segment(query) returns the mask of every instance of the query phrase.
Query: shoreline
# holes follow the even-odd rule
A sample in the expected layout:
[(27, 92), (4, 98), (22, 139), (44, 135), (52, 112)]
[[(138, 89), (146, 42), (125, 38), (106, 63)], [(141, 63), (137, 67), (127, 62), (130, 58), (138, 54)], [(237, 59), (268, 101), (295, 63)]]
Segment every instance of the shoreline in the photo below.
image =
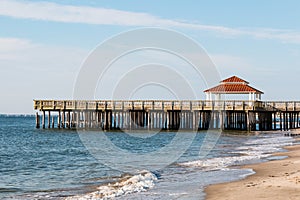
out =
[(300, 199), (300, 144), (293, 144), (295, 145), (283, 147), (289, 151), (285, 152), (280, 152), (272, 154), (272, 156), (287, 156), (287, 158), (278, 160), (272, 160), (265, 162), (261, 163), (242, 166), (239, 168), (244, 169), (252, 169), (256, 173), (245, 178), (237, 181), (217, 184), (207, 186), (204, 191), (206, 195), (205, 198), (207, 200), (218, 200), (255, 199), (268, 199), (272, 200), (277, 199)]

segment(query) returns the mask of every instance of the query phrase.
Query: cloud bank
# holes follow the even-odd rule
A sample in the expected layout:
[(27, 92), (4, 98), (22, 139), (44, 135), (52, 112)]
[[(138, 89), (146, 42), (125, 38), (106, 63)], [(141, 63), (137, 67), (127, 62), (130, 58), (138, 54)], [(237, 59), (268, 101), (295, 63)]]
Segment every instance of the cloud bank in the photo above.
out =
[(263, 29), (261, 28), (257, 29), (249, 28), (245, 29), (241, 28), (234, 28), (222, 26), (207, 25), (201, 24), (178, 21), (170, 19), (164, 19), (147, 13), (123, 11), (122, 10), (110, 9), (97, 7), (64, 5), (43, 1), (45, 2), (35, 2), (11, 0), (1, 0), (0, 9), (0, 15), (14, 18), (47, 21), (61, 22), (66, 23), (80, 23), (84, 24), (107, 25), (128, 26), (143, 27), (148, 26), (165, 27), (169, 28), (174, 27), (201, 30), (206, 31), (210, 31), (227, 36), (249, 36), (253, 38), (264, 39), (272, 39), (287, 43), (293, 43), (300, 44), (300, 32), (291, 30), (279, 29)]

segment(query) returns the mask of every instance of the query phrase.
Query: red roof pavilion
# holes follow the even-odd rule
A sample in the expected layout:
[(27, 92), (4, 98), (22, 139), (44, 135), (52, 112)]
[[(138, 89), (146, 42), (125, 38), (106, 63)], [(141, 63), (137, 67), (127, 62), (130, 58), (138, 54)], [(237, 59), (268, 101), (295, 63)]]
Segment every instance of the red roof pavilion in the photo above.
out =
[(221, 81), (219, 85), (212, 88), (208, 89), (204, 91), (207, 95), (207, 100), (212, 100), (212, 98), (211, 94), (215, 94), (216, 100), (220, 100), (220, 95), (223, 94), (249, 94), (249, 100), (256, 100), (256, 99), (260, 100), (261, 98), (261, 94), (263, 94), (263, 92), (248, 85), (250, 83), (236, 76), (233, 76), (231, 77)]

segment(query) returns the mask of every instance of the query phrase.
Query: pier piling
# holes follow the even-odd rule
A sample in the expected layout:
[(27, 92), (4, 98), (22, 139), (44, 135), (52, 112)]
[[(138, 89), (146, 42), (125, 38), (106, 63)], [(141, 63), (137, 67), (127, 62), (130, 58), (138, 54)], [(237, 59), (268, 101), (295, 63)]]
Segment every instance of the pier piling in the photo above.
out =
[(45, 111), (43, 111), (42, 120), (42, 128), (45, 129)]
[(36, 128), (39, 129), (40, 127), (40, 117), (37, 111), (36, 114)]

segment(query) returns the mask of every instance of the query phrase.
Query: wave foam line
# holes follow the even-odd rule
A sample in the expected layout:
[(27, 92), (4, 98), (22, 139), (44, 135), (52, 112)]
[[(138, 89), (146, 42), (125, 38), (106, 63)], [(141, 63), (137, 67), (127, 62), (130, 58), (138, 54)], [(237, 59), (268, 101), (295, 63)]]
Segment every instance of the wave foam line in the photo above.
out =
[(142, 171), (140, 174), (129, 177), (124, 178), (118, 182), (112, 184), (112, 183), (105, 185), (99, 186), (97, 191), (83, 195), (78, 195), (70, 197), (67, 197), (66, 200), (101, 200), (110, 199), (132, 193), (146, 191), (154, 186), (157, 179), (157, 177), (152, 173), (148, 171)]
[(242, 146), (235, 148), (236, 149), (230, 153), (239, 154), (241, 156), (223, 157), (219, 157), (208, 159), (202, 160), (188, 161), (190, 162), (179, 163), (179, 165), (187, 167), (199, 167), (206, 171), (208, 171), (224, 169), (230, 166), (234, 166), (243, 164), (248, 161), (265, 158), (271, 156), (273, 152), (277, 152), (281, 150), (283, 146), (288, 146), (293, 144), (293, 139), (288, 139), (285, 137), (275, 137), (273, 138), (268, 137), (264, 138), (259, 138), (255, 140), (251, 140), (244, 143), (247, 146)]
[(230, 166), (240, 165), (247, 161), (252, 161), (250, 160), (258, 159), (270, 156), (270, 154), (263, 154), (265, 155), (261, 155), (249, 156), (251, 155), (246, 156), (242, 156), (226, 157), (212, 158), (214, 159), (199, 160), (182, 163), (179, 164), (186, 167), (200, 167), (204, 170), (209, 171), (218, 170), (226, 168)]

